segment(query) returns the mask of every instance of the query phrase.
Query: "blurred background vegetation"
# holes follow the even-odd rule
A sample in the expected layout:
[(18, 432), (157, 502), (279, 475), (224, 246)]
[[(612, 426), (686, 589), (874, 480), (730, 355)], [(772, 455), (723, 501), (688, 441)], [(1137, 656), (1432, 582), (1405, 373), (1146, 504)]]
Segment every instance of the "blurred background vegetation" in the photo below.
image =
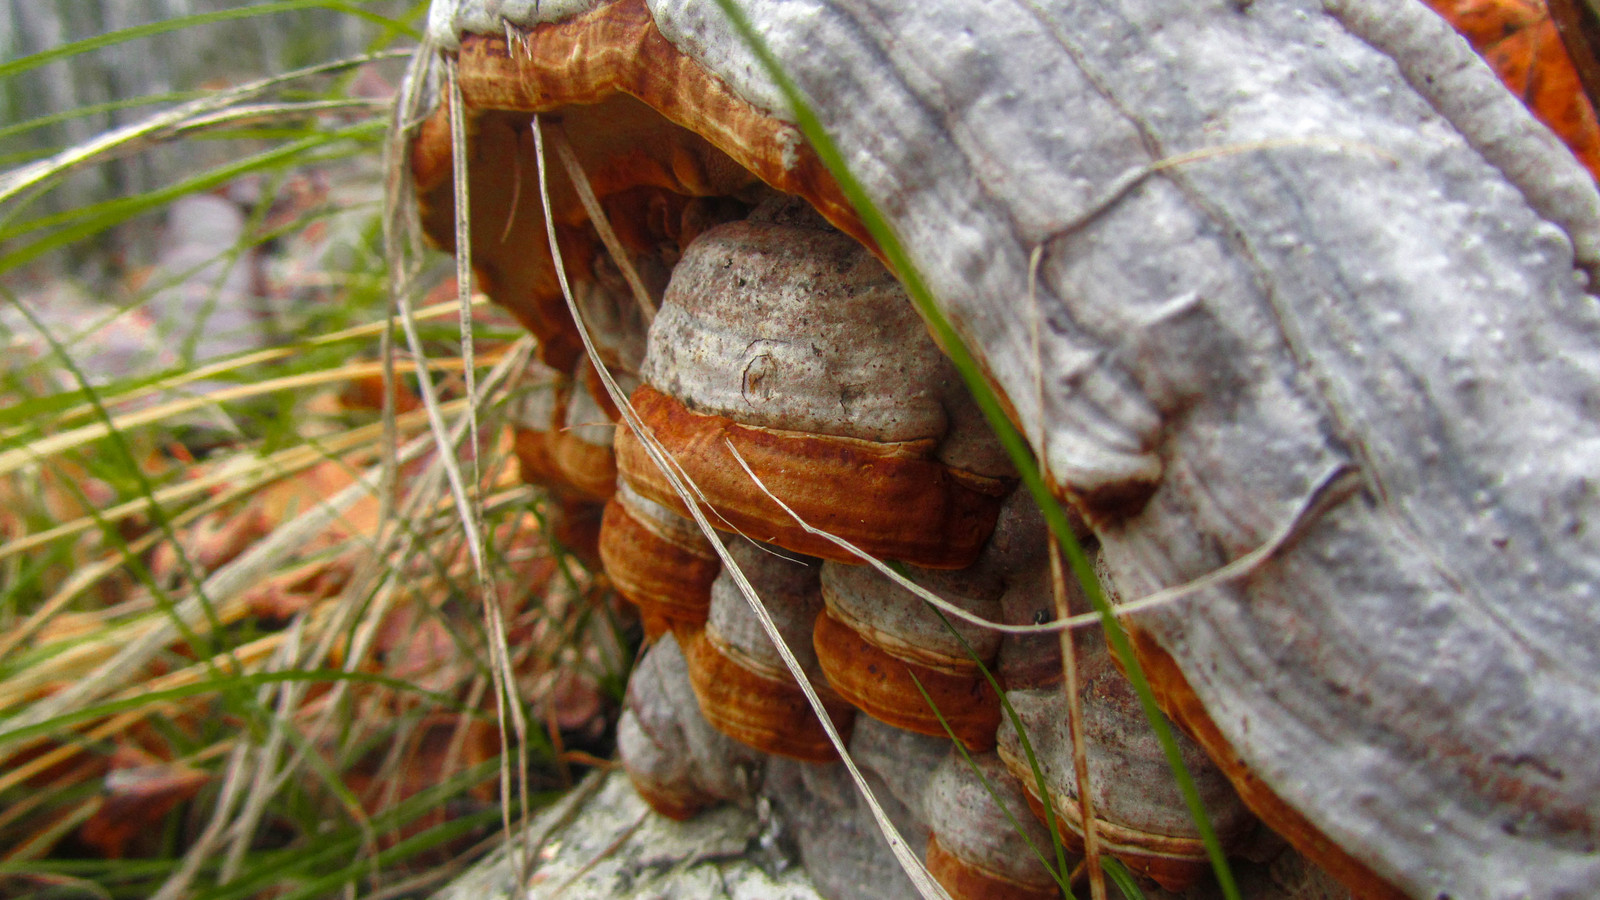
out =
[[(384, 151), (392, 101), (427, 12), (419, 0), (0, 0), (0, 774), (0, 896), (220, 897), (424, 896), (525, 813), (610, 755), (610, 731), (636, 636), (576, 556), (549, 536), (550, 500), (518, 479), (505, 422), (553, 386), (528, 375), (529, 339), (475, 303), (476, 391), (466, 386), (450, 260), (428, 257), (412, 301), (421, 344), (392, 340), (394, 301), (384, 237)], [(466, 525), (448, 486), (453, 469), (481, 523)], [(440, 453), (428, 407), (454, 430), (452, 452)], [(478, 421), (477, 467), (463, 441), (468, 410)], [(483, 564), (474, 564), (471, 535), (482, 534)], [(436, 388), (435, 401), (411, 373), (421, 369)]]
[[(0, 167), (9, 168), (140, 120), (159, 108), (266, 76), (373, 52), (414, 38), (415, 0), (372, 0), (360, 3), (333, 2), (210, 0), (5, 0), (0, 5), (0, 73)], [(192, 173), (235, 159), (248, 149), (248, 134), (170, 143), (157, 151), (133, 154), (71, 172), (30, 207), (34, 213), (55, 213), (116, 197), (134, 196), (171, 183), (178, 174)], [(93, 244), (76, 248), (70, 260), (82, 268), (117, 260)], [(327, 85), (298, 84), (293, 92), (307, 98)], [(140, 233), (119, 232), (106, 236), (138, 244)], [(386, 68), (391, 77), (400, 70), (396, 63)]]

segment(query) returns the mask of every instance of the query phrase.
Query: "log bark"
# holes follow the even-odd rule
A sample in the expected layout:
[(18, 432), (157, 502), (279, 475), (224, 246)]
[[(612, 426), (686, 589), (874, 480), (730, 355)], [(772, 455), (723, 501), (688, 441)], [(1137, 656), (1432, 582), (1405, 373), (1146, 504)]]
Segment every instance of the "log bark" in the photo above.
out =
[(601, 900), (822, 900), (803, 870), (770, 845), (777, 825), (751, 809), (725, 805), (687, 822), (674, 822), (652, 813), (621, 772), (591, 774), (562, 801), (541, 813), (525, 831), (436, 894), (433, 900), (552, 900), (561, 897)]
[[(998, 386), (1064, 495), (1084, 505), (1124, 599), (1189, 582), (1293, 532), (1248, 574), (1136, 617), (1136, 628), (1172, 711), (1235, 769), (1236, 781), (1301, 845), (1331, 842), (1348, 878), (1376, 878), (1414, 897), (1587, 897), (1600, 885), (1600, 637), (1600, 536), (1595, 529), (1600, 431), (1600, 312), (1587, 288), (1600, 260), (1600, 199), (1590, 178), (1449, 30), (1420, 4), (1373, 0), (1063, 0), (1035, 3), (749, 0), (743, 4), (808, 97)], [(785, 116), (770, 86), (710, 2), (652, 2), (660, 32), (752, 103)], [(481, 1), (436, 4), (434, 37), (447, 46), (472, 15), (509, 11)]]

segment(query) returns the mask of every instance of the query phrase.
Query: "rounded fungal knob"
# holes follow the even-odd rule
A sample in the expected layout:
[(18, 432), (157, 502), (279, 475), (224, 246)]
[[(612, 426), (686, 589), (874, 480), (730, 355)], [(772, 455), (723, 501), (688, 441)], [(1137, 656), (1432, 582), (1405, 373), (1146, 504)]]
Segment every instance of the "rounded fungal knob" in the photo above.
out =
[[(828, 563), (823, 566), (821, 582), (826, 611), (815, 622), (814, 645), (823, 670), (839, 694), (874, 718), (914, 732), (941, 737), (951, 734), (971, 749), (992, 749), (1001, 711), (998, 695), (981, 669), (995, 660), (1000, 644), (998, 633), (949, 617), (872, 568)], [(957, 606), (992, 620), (999, 618), (1003, 581), (983, 566), (957, 572), (909, 569), (911, 579)]]
[(853, 731), (848, 748), (852, 758), (862, 770), (874, 773), (891, 796), (906, 808), (909, 814), (926, 827), (930, 823), (925, 797), (933, 774), (952, 751), (949, 738), (929, 736), (905, 729), (868, 717), (860, 717)]
[[(774, 758), (770, 763), (766, 792), (791, 828), (799, 858), (818, 893), (832, 900), (919, 900), (919, 894), (893, 854), (870, 811), (842, 763), (822, 764)], [(918, 816), (895, 797), (875, 771), (863, 770), (863, 776), (885, 812), (915, 854), (926, 844), (927, 829)]]
[(606, 502), (615, 491), (617, 468), (613, 449), (616, 427), (610, 415), (584, 383), (584, 363), (573, 378), (536, 363), (530, 365), (528, 384), (513, 401), (510, 411), (515, 449), (523, 481), (544, 486), (560, 497), (596, 502)]
[(1024, 790), (995, 753), (976, 754), (966, 757), (951, 751), (931, 774), (923, 801), (926, 817), (932, 829), (926, 852), (926, 865), (931, 875), (949, 892), (953, 900), (1057, 900), (1060, 889), (1039, 855), (1053, 862), (1050, 837), (1042, 825), (1031, 815)]
[(727, 801), (744, 802), (754, 798), (765, 762), (762, 755), (714, 730), (702, 716), (690, 684), (687, 663), (673, 635), (667, 633), (648, 649), (630, 677), (624, 711), (618, 725), (618, 750), (623, 765), (639, 794), (659, 813), (675, 820), (687, 819), (705, 807)]
[[(676, 268), (651, 331), (640, 386), (631, 399), (641, 418), (696, 484), (720, 523), (758, 539), (822, 558), (856, 561), (832, 542), (808, 532), (744, 472), (739, 459), (803, 519), (876, 555), (929, 567), (960, 568), (973, 563), (993, 527), (1011, 472), (997, 444), (982, 426), (955, 372), (933, 343), (895, 278), (853, 239), (830, 228), (796, 201), (764, 205), (748, 220), (714, 227), (690, 245)], [(619, 464), (640, 493), (683, 511), (683, 503), (631, 434), (618, 439)]]
[(703, 627), (709, 613), (712, 585), (722, 567), (716, 552), (694, 522), (635, 492), (625, 480), (619, 480), (616, 493), (606, 505), (599, 538), (599, 554), (607, 574), (619, 592), (640, 609), (647, 636), (654, 637), (673, 627)]
[[(1174, 891), (1185, 889), (1210, 870), (1206, 849), (1131, 684), (1116, 667), (1100, 633), (1085, 629), (1074, 638), (1090, 792), (1099, 847), (1135, 871)], [(1068, 720), (1068, 699), (1060, 681), (1027, 683), (1008, 690), (1006, 696), (1030, 742), (1047, 784), (1063, 842), (1076, 852), (1082, 852), (1083, 823)], [(1175, 732), (1182, 758), (1197, 787), (1211, 822), (1226, 847), (1248, 835), (1255, 822), (1222, 771), (1183, 733)], [(1042, 813), (1041, 801), (1016, 727), (1008, 720), (1002, 722), (997, 735), (999, 756), (1031, 796), (1031, 803)]]
[[(811, 761), (831, 761), (838, 756), (809, 703), (729, 572), (725, 571), (713, 582), (708, 617), (702, 628), (681, 628), (679, 637), (688, 661), (691, 679), (704, 716), (719, 730), (751, 747), (770, 753)], [(728, 541), (728, 548), (820, 696), (837, 731), (848, 736), (855, 710), (828, 687), (809, 643), (813, 624), (822, 607), (817, 561), (738, 539)]]
[[(817, 623), (814, 639), (819, 659), (834, 688), (869, 715), (902, 728), (940, 737), (952, 734), (970, 749), (991, 749), (1002, 708), (991, 677), (1000, 670), (1001, 633), (942, 611), (875, 569), (828, 562), (823, 565), (822, 586), (826, 610)], [(1043, 519), (1027, 493), (1019, 490), (1006, 499), (978, 563), (960, 572), (903, 567), (907, 577), (946, 602), (988, 621), (1038, 622), (1053, 617)], [(1047, 652), (1057, 642), (1053, 634), (1008, 642)], [(1044, 664), (1060, 674), (1059, 657)]]

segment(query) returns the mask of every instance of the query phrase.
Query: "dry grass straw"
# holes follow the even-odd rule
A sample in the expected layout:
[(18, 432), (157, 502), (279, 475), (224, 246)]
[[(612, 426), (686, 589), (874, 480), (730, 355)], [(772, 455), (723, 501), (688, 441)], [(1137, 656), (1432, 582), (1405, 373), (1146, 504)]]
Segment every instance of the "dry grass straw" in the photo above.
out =
[[(247, 615), (245, 592), (314, 538), (326, 532), (358, 501), (374, 492), (378, 471), (374, 469), (333, 497), (308, 510), (211, 576), (192, 595), (178, 600), (174, 615), (146, 618), (114, 630), (102, 640), (63, 660), (76, 666), (84, 659), (113, 654), (90, 671), (38, 665), (0, 686), (0, 708), (7, 708), (20, 698), (13, 693), (13, 686), (25, 691), (45, 681), (60, 679), (74, 682), (71, 687), (31, 704), (28, 710), (7, 722), (7, 731), (33, 725), (104, 694), (140, 672), (153, 656), (175, 640), (182, 625), (192, 628), (203, 622), (202, 597), (209, 597), (219, 608), (223, 625)], [(318, 448), (291, 448), (300, 469), (326, 457)], [(416, 440), (403, 455), (402, 460), (416, 459), (432, 445)], [(377, 438), (376, 430), (369, 426), (358, 431), (357, 439), (369, 447)], [(267, 467), (265, 475), (252, 488), (293, 469)], [(147, 503), (158, 504), (171, 498), (157, 497)], [(4, 747), (4, 732), (0, 732), (0, 748)]]
[[(547, 167), (544, 149), (546, 134), (536, 114), (532, 123), (539, 187), (550, 251), (556, 263), (555, 270), (570, 313), (576, 322), (591, 363), (595, 367), (611, 398), (651, 458), (671, 484), (721, 560), (726, 574), (730, 575), (805, 697), (868, 807), (895, 858), (924, 900), (950, 900), (947, 893), (912, 851), (877, 799), (833, 724), (815, 688), (792, 651), (781, 636), (770, 614), (696, 499), (702, 493), (643, 422), (606, 367), (592, 339), (570, 287), (555, 230), (549, 196)], [(567, 143), (559, 125), (550, 128), (553, 143)], [(625, 253), (613, 259), (619, 267), (632, 266)], [(576, 157), (569, 153), (560, 155), (576, 168)], [(580, 171), (572, 176), (575, 182), (583, 177)]]
[[(109, 509), (1, 544), (0, 558), (27, 552), (59, 538), (72, 536), (195, 497), (222, 486), (245, 483), (255, 488), (306, 468), (323, 459), (375, 444), (383, 435), (381, 426), (369, 426), (320, 440), (320, 446), (302, 445), (249, 461), (245, 466), (225, 469), (160, 490)], [(170, 402), (151, 409), (55, 435), (0, 454), (0, 478), (62, 451), (77, 449), (115, 433), (164, 422), (177, 415), (228, 401), (347, 381), (384, 372), (383, 363), (352, 364), (340, 369), (304, 374), (222, 389), (204, 396)], [(436, 371), (461, 371), (464, 363), (459, 360), (428, 361), (427, 368)], [(410, 415), (399, 424), (405, 428), (425, 419), (420, 415)], [(456, 406), (465, 409), (464, 400)]]
[[(326, 334), (310, 336), (289, 347), (278, 347), (245, 353), (196, 366), (188, 370), (126, 391), (102, 395), (101, 402), (108, 408), (115, 409), (139, 403), (169, 392), (250, 367), (287, 360), (312, 348), (342, 344), (364, 338), (381, 337), (390, 326), (385, 322), (373, 322), (353, 326)], [(71, 425), (77, 420), (93, 416), (96, 410), (93, 404), (83, 403), (65, 409), (54, 416), (52, 421), (57, 427)], [(414, 320), (418, 322), (434, 319), (457, 311), (459, 304), (452, 302), (435, 304), (415, 311)], [(0, 431), (0, 441), (10, 441), (26, 436), (30, 430), (28, 426), (14, 426)], [(164, 417), (150, 417), (146, 423), (127, 419), (119, 420), (118, 427), (125, 429), (162, 421)], [(372, 372), (366, 368), (356, 370), (346, 367), (332, 371), (345, 373), (343, 377), (356, 378)], [(453, 360), (442, 360), (432, 364), (444, 371), (459, 370), (461, 364)], [(168, 406), (168, 414), (176, 415), (202, 406)], [(481, 309), (488, 304), (487, 298), (480, 295), (472, 300), (473, 309)], [(228, 399), (242, 399), (255, 393), (232, 394)], [(342, 380), (329, 373), (328, 381)], [(287, 387), (282, 380), (275, 380), (280, 386)], [(38, 455), (38, 447), (32, 447), (34, 455)]]
[[(124, 502), (15, 535), (0, 551), (10, 573), (21, 571), (43, 552), (62, 554), (78, 566), (58, 583), (44, 582), (0, 639), (0, 792), (23, 799), (0, 812), (0, 875), (56, 884), (74, 881), (42, 856), (106, 806), (84, 780), (101, 778), (106, 750), (159, 732), (178, 756), (165, 763), (203, 768), (212, 778), (176, 858), (160, 865), (106, 863), (101, 871), (146, 879), (152, 896), (248, 896), (262, 891), (386, 883), (395, 862), (480, 822), (477, 814), (395, 843), (394, 829), (470, 787), (487, 690), (495, 690), (500, 720), (521, 722), (528, 691), (567, 666), (593, 666), (590, 642), (608, 626), (591, 614), (581, 573), (555, 585), (556, 605), (509, 618), (506, 569), (538, 561), (490, 545), (488, 534), (536, 536), (527, 505), (537, 494), (506, 479), (501, 408), (528, 362), (529, 340), (473, 356), (470, 314), (485, 301), (462, 293), (461, 302), (415, 310), (428, 262), (414, 244), (401, 252), (391, 321), (350, 326), (297, 345), (244, 354), (101, 396), (80, 377), (81, 403), (54, 404), (47, 418), (7, 428), (0, 477), (14, 482), (112, 441), (152, 446), (177, 415), (273, 393), (303, 395), (382, 373), (386, 406), (378, 423), (327, 428), (319, 438), (262, 455), (244, 451), (187, 482), (154, 484)], [(206, 128), (360, 108), (346, 103), (240, 104), (287, 80), (355, 64), (343, 61), (213, 95), (0, 177), (0, 201), (44, 188), (61, 175)], [(238, 555), (207, 573), (178, 539), (239, 503), (321, 471), (337, 486), (299, 501)], [(382, 360), (304, 372), (163, 402), (162, 393), (247, 367), (291, 361), (302, 351), (375, 337), (384, 343)], [(292, 584), (333, 564), (344, 567), (342, 590), (314, 598), (279, 631), (254, 632), (254, 595), (263, 585)], [(534, 803), (527, 774), (546, 752), (519, 723), (516, 754), (500, 753), (501, 803), (484, 811), (504, 819)], [(435, 711), (450, 716), (440, 771), (461, 773), (419, 795), (403, 785), (413, 746)], [(261, 836), (285, 826), (285, 796), (311, 798), (324, 817), (294, 840), (311, 840), (301, 858), (260, 849)], [(462, 317), (464, 355), (430, 360), (417, 323), (455, 310)], [(423, 409), (397, 413), (396, 351), (389, 337), (397, 327), (406, 337)], [(159, 549), (171, 551), (180, 571), (141, 584), (123, 574)], [(464, 591), (483, 606), (479, 625), (458, 619), (438, 598)], [(360, 797), (345, 780), (348, 767), (370, 765), (373, 791)], [(236, 726), (225, 738), (189, 732), (208, 717)], [(167, 523), (167, 530), (114, 538), (149, 516)], [(416, 638), (439, 633), (458, 653), (441, 656)], [(512, 651), (512, 628), (545, 637)], [(474, 456), (469, 468), (455, 458), (463, 442)], [(94, 595), (112, 590), (120, 596), (108, 609)]]
[[(1230, 563), (1196, 579), (1131, 600), (1119, 602), (1114, 611), (1116, 618), (1126, 618), (1142, 611), (1178, 602), (1213, 587), (1247, 576), (1261, 567), (1292, 542), (1301, 529), (1315, 519), (1320, 511), (1337, 502), (1355, 489), (1354, 472), (1344, 465), (1332, 467), (1318, 479), (1297, 510), (1261, 545)], [(1040, 624), (1019, 625), (988, 619), (955, 605), (911, 580), (892, 566), (845, 539), (810, 524), (782, 499), (772, 492), (730, 443), (729, 449), (753, 484), (795, 521), (807, 533), (831, 542), (946, 615), (999, 633), (1020, 635), (1067, 632), (1074, 629), (1101, 625), (1099, 613), (1077, 613)]]
[[(30, 693), (52, 681), (71, 681), (67, 688), (28, 703), (28, 708), (5, 722), (8, 734), (102, 703), (115, 703), (216, 680), (218, 670), (244, 675), (316, 668), (341, 651), (347, 674), (366, 657), (379, 620), (399, 595), (401, 569), (380, 564), (339, 601), (318, 606), (288, 629), (154, 680), (140, 680), (140, 672), (175, 639), (181, 625), (202, 629), (204, 620), (196, 595), (178, 598), (174, 608), (178, 623), (153, 611), (91, 637), (0, 686), (11, 704), (30, 701)], [(255, 701), (267, 711), (265, 742), (238, 742), (230, 752), (223, 771), (223, 788), (210, 822), (160, 896), (178, 896), (220, 848), (223, 853), (222, 881), (238, 876), (258, 823), (284, 780), (307, 767), (321, 765), (314, 749), (329, 731), (347, 727), (338, 717), (341, 700), (355, 682), (339, 681), (328, 698), (314, 709), (303, 705), (307, 683), (294, 680), (260, 685)], [(247, 590), (336, 522), (353, 504), (371, 497), (384, 467), (371, 467), (343, 491), (309, 509), (207, 579), (199, 591), (211, 598), (223, 625), (248, 615)], [(424, 524), (455, 507), (443, 495), (447, 465), (436, 456), (414, 482), (419, 488), (398, 511), (400, 517), (424, 526), (389, 530), (367, 549), (373, 559), (412, 557), (435, 527)], [(111, 739), (155, 715), (173, 712), (172, 703), (147, 703), (94, 724), (84, 737), (91, 741)], [(68, 743), (8, 772), (0, 788), (12, 786), (79, 752), (79, 746)], [(505, 353), (484, 383), (491, 388), (502, 386), (525, 359), (525, 353)], [(435, 449), (433, 437), (414, 439), (394, 457), (403, 466)], [(436, 404), (437, 416), (456, 416), (470, 407), (466, 399)], [(395, 421), (402, 434), (424, 424), (421, 411)], [(344, 791), (346, 810), (357, 823), (365, 818), (356, 799)], [(378, 431), (371, 425), (362, 430), (366, 453), (374, 454)], [(500, 505), (529, 496), (526, 488), (500, 492)], [(328, 770), (322, 776), (332, 788), (338, 778)], [(463, 431), (458, 425), (448, 437), (459, 442)], [(371, 852), (378, 848), (376, 835), (368, 835)], [(461, 738), (456, 738), (451, 754), (459, 756)], [(502, 654), (499, 665), (510, 667), (509, 655)], [(389, 769), (402, 762), (396, 758), (384, 763)], [(475, 504), (480, 493), (473, 488), (469, 497)]]
[[(398, 315), (414, 358), (420, 363), (417, 373), (422, 399), (445, 465), (444, 469), (471, 555), (487, 634), (501, 749), (501, 790), (502, 828), (509, 840), (513, 830), (510, 812), (515, 804), (526, 817), (529, 807), (526, 778), (512, 778), (512, 759), (521, 773), (529, 766), (529, 731), (514, 675), (506, 628), (486, 567), (481, 509), (470, 501), (454, 450), (455, 442), (446, 437), (444, 423), (427, 371), (420, 367), (421, 345), (410, 310), (421, 259), (421, 231), (414, 204), (407, 202), (411, 163), (404, 140), (423, 113), (422, 87), (427, 69), (437, 58), (435, 49), (425, 44), (416, 55), (405, 92), (398, 100), (395, 126), (387, 147), (386, 246)], [(455, 209), (457, 283), (459, 292), (461, 344), (469, 372), (473, 344), (470, 302), (471, 266), (470, 194), (466, 167), (467, 154), (463, 106), (453, 60), (445, 59), (445, 86), (449, 96)], [(475, 410), (470, 410), (463, 423), (468, 434), (474, 483), (478, 476), (478, 423)], [(511, 851), (519, 869), (525, 869), (532, 861), (514, 843)], [(475, 397), (478, 388), (468, 376), (467, 394)], [(514, 783), (519, 792), (514, 805), (511, 791)]]
[[(1072, 749), (1072, 761), (1083, 833), (1084, 853), (1092, 900), (1106, 900), (1105, 882), (1093, 803), (1084, 732), (1084, 722), (1074, 642), (1070, 631), (1062, 630), (1059, 635), (1063, 674), (1063, 689), (1068, 701), (1068, 731)], [(1059, 546), (1052, 541), (1049, 546), (1052, 592), (1057, 620), (1070, 618), (1064, 570)], [(1045, 803), (1050, 800), (1045, 793)]]

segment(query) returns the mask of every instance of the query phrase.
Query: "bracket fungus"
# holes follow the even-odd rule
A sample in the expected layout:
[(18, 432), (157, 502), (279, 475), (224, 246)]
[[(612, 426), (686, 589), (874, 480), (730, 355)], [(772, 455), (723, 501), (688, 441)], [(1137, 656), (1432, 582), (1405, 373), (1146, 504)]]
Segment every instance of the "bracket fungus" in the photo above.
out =
[[(713, 585), (709, 614), (703, 629), (685, 629), (684, 643), (692, 682), (703, 714), (716, 728), (752, 747), (770, 753), (813, 762), (832, 761), (836, 752), (799, 686), (728, 572), (722, 573)], [(821, 606), (817, 560), (793, 557), (746, 541), (732, 541), (730, 556), (745, 574), (776, 625), (779, 636), (793, 649), (804, 673), (814, 682), (836, 730), (848, 735), (855, 711), (822, 683), (816, 661), (807, 640)]]
[[(1000, 634), (962, 621), (951, 622), (940, 612), (872, 568), (826, 563), (822, 571), (822, 595), (826, 608), (815, 620), (814, 642), (821, 666), (830, 684), (851, 702), (874, 717), (898, 727), (925, 734), (944, 736), (947, 728), (970, 749), (991, 750), (1001, 717), (1001, 704), (982, 669), (993, 665), (1000, 645)], [(998, 621), (1003, 585), (994, 573), (977, 566), (957, 572), (913, 572), (913, 580), (953, 604), (990, 621)]]
[[(808, 554), (858, 563), (853, 554), (806, 530), (802, 521), (881, 557), (941, 568), (962, 568), (975, 561), (1008, 489), (1009, 464), (979, 418), (954, 369), (927, 335), (898, 282), (863, 246), (825, 223), (801, 201), (777, 198), (760, 205), (746, 219), (712, 228), (689, 244), (674, 271), (659, 314), (651, 327), (635, 408), (721, 522), (737, 532)], [(677, 493), (631, 433), (619, 437), (619, 464), (636, 489), (659, 502), (687, 511)], [(741, 457), (762, 481), (757, 485), (741, 468)]]
[(947, 753), (928, 782), (923, 799), (925, 819), (932, 825), (926, 853), (928, 869), (953, 897), (991, 898), (1002, 897), (1018, 900), (1050, 900), (1059, 896), (1059, 888), (1031, 858), (1029, 847), (1046, 847), (1049, 840), (1040, 824), (1029, 820), (1022, 788), (992, 753), (975, 757), (971, 766), (959, 754)]
[(694, 628), (704, 624), (709, 613), (712, 585), (722, 567), (715, 550), (694, 522), (636, 493), (625, 480), (618, 480), (616, 493), (605, 507), (599, 535), (599, 554), (604, 570), (619, 592), (640, 609), (647, 635), (653, 637), (676, 625)]
[(702, 715), (690, 684), (687, 662), (673, 635), (667, 632), (648, 649), (630, 677), (624, 711), (618, 725), (618, 750), (623, 764), (638, 792), (656, 812), (679, 821), (690, 817), (702, 809), (721, 802), (751, 801), (759, 790), (764, 762), (761, 754), (713, 729)]
[(549, 526), (556, 538), (590, 562), (597, 562), (602, 506), (615, 491), (616, 467), (612, 447), (614, 426), (607, 420), (583, 383), (539, 363), (530, 363), (518, 393), (508, 406), (515, 455), (522, 481), (546, 487), (552, 498)]
[(616, 491), (617, 469), (612, 447), (615, 425), (582, 379), (563, 376), (539, 364), (530, 365), (531, 384), (523, 390), (511, 414), (514, 448), (523, 480), (548, 487), (564, 497), (602, 504)]
[[(1233, 784), (1207, 780), (1207, 797), (1236, 796), (1270, 827), (1362, 896), (1591, 896), (1600, 878), (1600, 612), (1595, 458), (1600, 458), (1600, 308), (1587, 290), (1600, 266), (1600, 197), (1591, 178), (1425, 5), (1391, 0), (1034, 3), (742, 0), (740, 5), (816, 115), (1036, 457), (1053, 491), (1091, 525), (1109, 585), (1125, 599), (1166, 591), (1167, 601), (1122, 617), (1162, 707)], [(443, 247), (456, 248), (446, 77), (459, 87), (467, 133), (470, 258), (484, 289), (532, 330), (546, 364), (573, 373), (583, 347), (548, 248), (531, 126), (537, 113), (556, 152), (547, 191), (560, 252), (589, 327), (606, 329), (600, 363), (640, 379), (631, 403), (701, 488), (712, 522), (808, 555), (857, 562), (796, 524), (744, 475), (727, 442), (801, 515), (891, 559), (929, 569), (975, 563), (1012, 481), (981, 441), (959, 459), (952, 436), (979, 433), (904, 300), (861, 314), (847, 302), (789, 305), (803, 281), (855, 284), (878, 247), (794, 122), (794, 112), (714, 4), (687, 0), (529, 3), (435, 0), (428, 47), (416, 69), (410, 166), (424, 229)], [(634, 495), (680, 513), (690, 512), (624, 428), (617, 461)], [(880, 421), (928, 424), (907, 430), (817, 419), (815, 411), (901, 397), (914, 401)], [(835, 261), (763, 296), (758, 283), (783, 281), (763, 265), (804, 244), (794, 230), (817, 233), (808, 258)], [(770, 760), (767, 781), (847, 787), (836, 766)], [(1001, 647), (994, 665), (1023, 684), (1050, 667)], [(714, 624), (681, 623), (691, 671)], [(802, 198), (837, 234), (773, 201), (777, 194)], [(876, 345), (859, 370), (845, 365), (857, 336)], [(1231, 805), (1211, 812), (1226, 833), (1245, 818)], [(824, 819), (840, 835), (868, 820), (843, 813)], [(1007, 619), (1037, 602), (1002, 596)], [(862, 262), (841, 262), (846, 235)]]
[[(1147, 876), (1169, 890), (1180, 891), (1193, 884), (1209, 870), (1206, 848), (1179, 789), (1167, 775), (1167, 761), (1139, 706), (1139, 700), (1098, 637), (1086, 635), (1074, 641), (1088, 781), (1100, 852), (1123, 861), (1130, 870)], [(1058, 652), (1046, 656), (1055, 663), (1053, 677), (1027, 679), (1010, 670), (1006, 696), (1017, 717), (999, 723), (998, 756), (1027, 792), (1028, 803), (1039, 812), (1048, 796), (1064, 843), (1075, 852), (1083, 852), (1085, 840), (1067, 705)], [(1231, 853), (1249, 836), (1256, 823), (1222, 772), (1192, 739), (1179, 733), (1177, 744), (1219, 838)], [(1022, 748), (1020, 732), (1025, 732), (1032, 744), (1032, 761)], [(1048, 664), (1027, 667), (1033, 673), (1049, 672)], [(1032, 778), (1034, 764), (1041, 770), (1042, 786)]]

